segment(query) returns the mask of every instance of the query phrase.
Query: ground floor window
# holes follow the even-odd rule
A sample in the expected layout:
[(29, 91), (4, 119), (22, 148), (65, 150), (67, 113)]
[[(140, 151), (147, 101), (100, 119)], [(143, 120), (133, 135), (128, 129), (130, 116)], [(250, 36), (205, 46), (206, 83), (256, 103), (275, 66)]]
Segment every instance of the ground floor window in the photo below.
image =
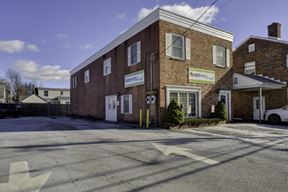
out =
[(168, 103), (169, 105), (170, 101), (175, 100), (182, 108), (184, 115), (186, 118), (193, 117), (198, 117), (198, 92), (180, 91), (174, 90), (172, 90), (168, 92)]
[(121, 113), (124, 114), (132, 114), (132, 95), (130, 94), (125, 95), (121, 96)]

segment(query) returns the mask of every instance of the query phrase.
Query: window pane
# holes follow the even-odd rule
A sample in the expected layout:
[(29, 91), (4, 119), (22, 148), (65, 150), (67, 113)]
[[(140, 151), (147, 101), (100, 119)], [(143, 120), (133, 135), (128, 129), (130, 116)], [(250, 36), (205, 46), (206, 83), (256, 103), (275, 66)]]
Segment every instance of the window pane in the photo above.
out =
[(170, 103), (173, 99), (174, 100), (178, 103), (178, 93), (172, 93), (174, 92), (170, 93)]
[(179, 95), (180, 99), (179, 97), (180, 102), (179, 100), (179, 104), (182, 108), (182, 112), (183, 111), (185, 117), (187, 117), (187, 110), (188, 106), (187, 101), (187, 93), (180, 93)]
[(129, 113), (129, 95), (125, 95), (124, 98), (124, 113)]
[(179, 58), (183, 58), (183, 53), (182, 48), (174, 47), (173, 45), (172, 50), (172, 56), (175, 57)]
[(184, 54), (183, 55), (184, 45), (183, 38), (180, 36), (172, 35), (172, 42), (173, 44), (171, 45), (172, 51), (172, 56), (178, 58), (183, 58)]
[(179, 47), (183, 47), (183, 38), (180, 36), (172, 35), (172, 41), (173, 45)]
[(189, 111), (188, 112), (189, 116), (194, 117), (198, 116), (197, 115), (196, 110), (197, 103), (196, 99), (197, 97), (196, 93), (189, 93), (189, 108), (188, 106)]
[(217, 65), (224, 66), (225, 66), (225, 59), (226, 61), (225, 56), (225, 48), (220, 46), (217, 46), (216, 49), (216, 61)]
[(133, 64), (137, 63), (137, 44), (135, 44), (131, 46), (131, 64)]

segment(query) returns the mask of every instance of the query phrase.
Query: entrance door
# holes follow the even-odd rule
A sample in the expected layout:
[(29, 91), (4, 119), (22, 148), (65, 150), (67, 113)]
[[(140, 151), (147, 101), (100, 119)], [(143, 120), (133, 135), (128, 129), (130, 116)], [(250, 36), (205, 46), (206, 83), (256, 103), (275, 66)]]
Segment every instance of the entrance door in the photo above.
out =
[(219, 101), (221, 101), (226, 105), (226, 109), (228, 114), (228, 119), (230, 120), (232, 119), (231, 106), (231, 91), (225, 90), (220, 90), (219, 95)]
[[(259, 97), (253, 97), (253, 120), (259, 120), (260, 110), (260, 108)], [(264, 115), (265, 107), (265, 97), (262, 97), (262, 103), (263, 108), (262, 110)]]
[(105, 120), (107, 121), (111, 121), (116, 122), (117, 120), (117, 96), (115, 95), (111, 96), (106, 96), (105, 99), (106, 106), (105, 109)]

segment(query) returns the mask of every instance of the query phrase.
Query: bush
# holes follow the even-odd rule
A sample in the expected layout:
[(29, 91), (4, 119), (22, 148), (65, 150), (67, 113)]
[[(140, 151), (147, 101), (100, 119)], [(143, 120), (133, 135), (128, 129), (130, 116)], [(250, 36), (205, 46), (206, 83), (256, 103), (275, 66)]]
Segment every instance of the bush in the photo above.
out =
[(226, 106), (223, 102), (219, 101), (215, 107), (215, 118), (218, 118), (222, 120), (228, 120), (228, 115), (227, 111)]
[(177, 125), (182, 124), (184, 121), (184, 116), (181, 108), (175, 100), (172, 100), (169, 105), (166, 111), (165, 117), (164, 121), (168, 123), (171, 123)]

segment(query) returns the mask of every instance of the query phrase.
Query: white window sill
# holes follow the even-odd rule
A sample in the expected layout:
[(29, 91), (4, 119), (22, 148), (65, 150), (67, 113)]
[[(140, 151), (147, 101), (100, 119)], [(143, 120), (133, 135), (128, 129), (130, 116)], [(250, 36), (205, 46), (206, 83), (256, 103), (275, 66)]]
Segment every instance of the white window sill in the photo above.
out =
[(185, 61), (187, 59), (183, 58), (182, 58), (170, 56), (169, 58), (173, 60)]

